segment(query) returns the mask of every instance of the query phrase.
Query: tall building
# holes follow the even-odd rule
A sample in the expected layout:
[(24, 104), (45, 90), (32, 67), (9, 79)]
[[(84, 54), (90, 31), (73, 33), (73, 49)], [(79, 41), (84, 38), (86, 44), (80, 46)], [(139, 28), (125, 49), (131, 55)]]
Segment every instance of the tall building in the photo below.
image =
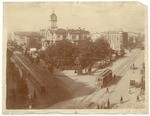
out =
[(56, 29), (57, 27), (57, 17), (55, 13), (54, 14), (54, 10), (50, 17), (51, 25), (51, 29)]
[(60, 41), (64, 39), (68, 39), (69, 41), (73, 42), (73, 43), (78, 41), (79, 40), (80, 40), (88, 38), (89, 34), (89, 31), (87, 31), (83, 28), (82, 30), (80, 27), (77, 29), (70, 29), (66, 28), (68, 29), (58, 28), (57, 25), (57, 17), (55, 13), (54, 14), (54, 10), (53, 12), (50, 16), (51, 25), (50, 28), (46, 29), (41, 29), (41, 34), (45, 37), (42, 40), (42, 49), (44, 50), (50, 45), (56, 42)]
[(101, 36), (107, 40), (110, 45), (110, 47), (114, 50), (118, 52), (122, 50), (123, 48), (123, 33), (122, 29), (118, 30), (112, 31), (103, 32)]

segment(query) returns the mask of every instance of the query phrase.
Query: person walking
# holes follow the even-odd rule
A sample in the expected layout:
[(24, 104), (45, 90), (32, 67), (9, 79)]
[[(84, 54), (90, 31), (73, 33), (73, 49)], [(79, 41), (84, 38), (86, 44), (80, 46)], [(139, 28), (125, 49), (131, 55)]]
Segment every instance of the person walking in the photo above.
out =
[(109, 93), (109, 88), (106, 88), (106, 93)]
[(108, 110), (110, 106), (110, 102), (108, 97), (107, 106)]
[(132, 94), (131, 93), (131, 88), (129, 86), (128, 93)]
[(97, 105), (97, 109), (100, 109), (100, 107), (98, 103)]
[(36, 92), (34, 89), (34, 99), (35, 101), (37, 97)]
[(91, 64), (88, 68), (88, 72), (90, 76), (91, 75), (91, 71), (92, 69)]
[(135, 66), (133, 63), (133, 68), (134, 70)]
[(116, 77), (116, 76), (114, 73), (114, 81)]
[(139, 95), (137, 95), (137, 98), (136, 100), (138, 103), (139, 99)]
[(120, 101), (121, 105), (123, 102), (123, 97), (121, 96)]

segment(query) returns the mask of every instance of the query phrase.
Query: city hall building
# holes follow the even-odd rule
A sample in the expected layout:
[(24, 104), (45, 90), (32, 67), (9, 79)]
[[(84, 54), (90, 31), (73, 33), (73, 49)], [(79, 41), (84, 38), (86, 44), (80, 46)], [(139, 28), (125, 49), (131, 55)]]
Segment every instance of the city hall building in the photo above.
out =
[(59, 42), (60, 40), (67, 39), (73, 43), (77, 42), (78, 40), (82, 40), (88, 38), (90, 33), (90, 32), (85, 30), (84, 27), (82, 30), (80, 27), (77, 29), (70, 29), (66, 28), (68, 29), (58, 28), (57, 25), (57, 17), (55, 13), (54, 14), (54, 10), (50, 17), (50, 20), (51, 24), (50, 28), (46, 29), (42, 29), (41, 32), (41, 34), (45, 37), (42, 40), (42, 49), (44, 50), (50, 45), (51, 45), (56, 42)]

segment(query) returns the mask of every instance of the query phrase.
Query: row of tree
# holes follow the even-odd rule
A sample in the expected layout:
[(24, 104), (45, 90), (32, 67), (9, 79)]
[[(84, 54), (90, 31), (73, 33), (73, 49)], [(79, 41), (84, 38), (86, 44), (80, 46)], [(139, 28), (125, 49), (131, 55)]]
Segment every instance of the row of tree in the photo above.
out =
[(40, 58), (41, 58), (48, 63), (49, 63), (54, 66), (58, 68), (61, 67), (68, 66), (72, 67), (73, 66), (77, 66), (79, 70), (80, 68), (81, 70), (87, 67), (89, 67), (94, 63), (97, 61), (104, 59), (111, 56), (112, 52), (112, 49), (111, 49), (109, 44), (105, 39), (101, 38), (99, 39), (98, 39), (94, 42), (89, 39), (84, 40), (80, 40), (77, 42), (73, 43), (66, 39), (61, 41), (57, 42), (54, 44), (48, 47), (43, 53), (43, 50), (40, 54)]

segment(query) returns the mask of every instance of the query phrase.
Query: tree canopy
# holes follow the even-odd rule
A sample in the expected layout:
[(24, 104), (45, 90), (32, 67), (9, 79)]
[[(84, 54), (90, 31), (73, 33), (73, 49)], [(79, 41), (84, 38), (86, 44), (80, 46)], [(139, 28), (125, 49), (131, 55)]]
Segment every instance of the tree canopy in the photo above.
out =
[(80, 68), (84, 69), (84, 68), (89, 66), (96, 62), (97, 61), (101, 60), (107, 57), (111, 54), (111, 49), (109, 44), (105, 39), (101, 38), (99, 38), (94, 42), (89, 39), (79, 40), (79, 41), (75, 43), (71, 43), (70, 41), (65, 39), (55, 43), (47, 48), (45, 52), (40, 53), (41, 58), (45, 60), (48, 63), (50, 63), (58, 67), (61, 66), (80, 66)]

